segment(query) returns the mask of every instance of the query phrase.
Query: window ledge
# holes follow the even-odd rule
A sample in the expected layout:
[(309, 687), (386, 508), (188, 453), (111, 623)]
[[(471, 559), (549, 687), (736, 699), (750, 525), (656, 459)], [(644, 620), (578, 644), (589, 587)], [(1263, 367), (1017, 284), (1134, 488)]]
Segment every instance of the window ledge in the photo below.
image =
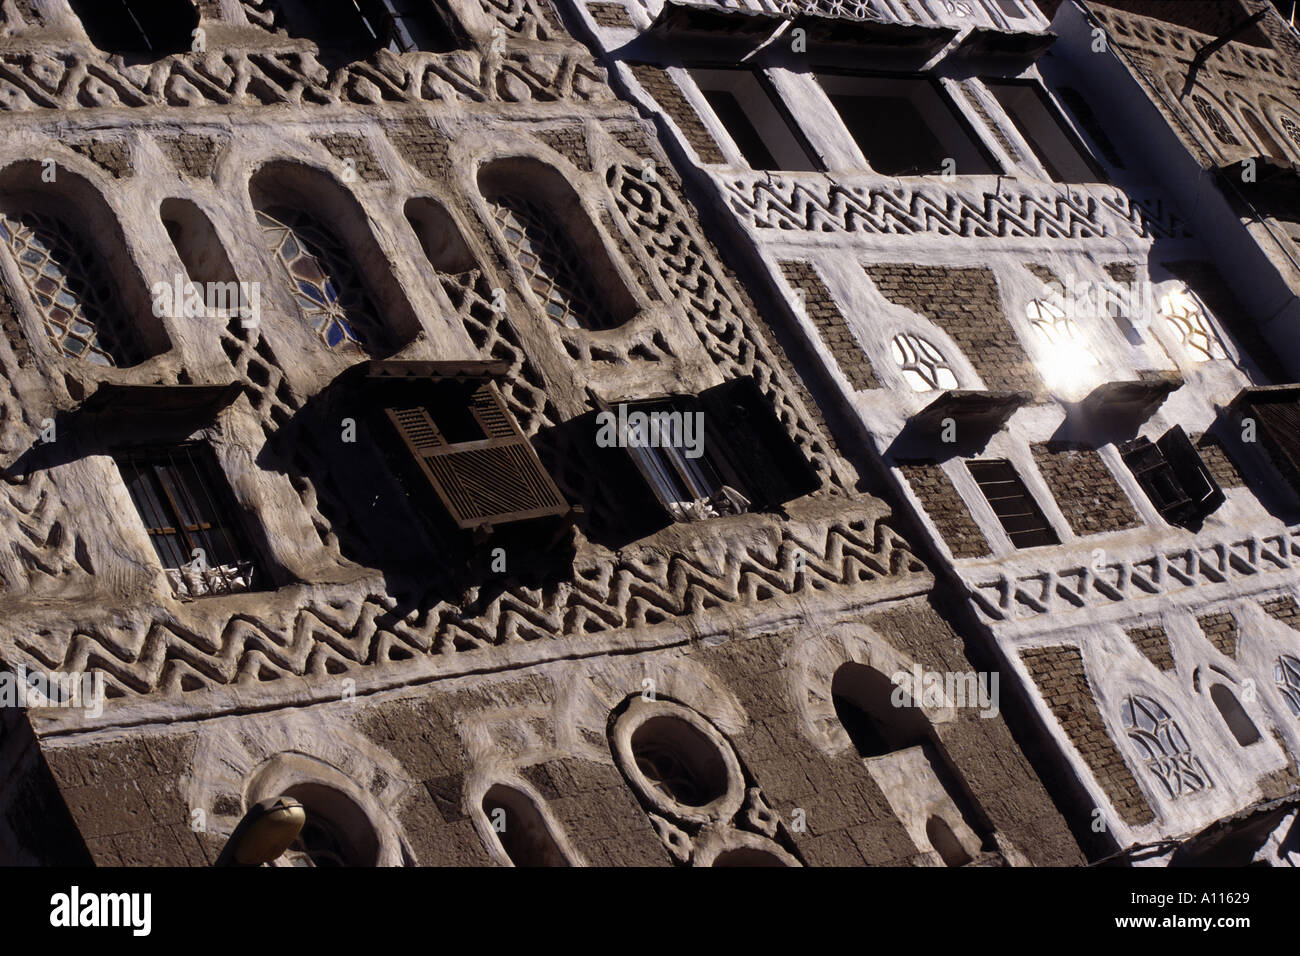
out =
[(166, 569), (165, 574), (175, 597), (181, 600), (191, 600), (195, 598), (243, 593), (252, 589), (253, 567), (252, 562), (245, 561), (234, 564), (203, 568), (188, 566), (177, 569)]

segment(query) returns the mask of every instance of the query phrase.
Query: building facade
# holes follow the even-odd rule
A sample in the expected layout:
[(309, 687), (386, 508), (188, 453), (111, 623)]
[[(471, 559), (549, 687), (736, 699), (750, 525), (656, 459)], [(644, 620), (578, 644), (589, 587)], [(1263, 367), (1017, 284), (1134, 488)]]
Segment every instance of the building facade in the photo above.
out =
[(855, 3), (573, 3), (568, 5), (617, 88), (653, 121), (721, 244), (842, 435), (840, 445), (865, 451), (948, 591), (964, 599), (963, 630), (990, 648), (1044, 744), (1039, 764), (1090, 858), (1149, 863), (1295, 863), (1300, 707), (1298, 698), (1296, 442), (1296, 201), (1300, 76), (1295, 33), (1266, 2), (1024, 2), (1020, 0), (865, 0)]
[[(1068, 865), (1085, 855), (1029, 758), (1037, 725), (1002, 718), (992, 648), (957, 630), (966, 613), (907, 537), (911, 502), (844, 437), (841, 402), (823, 405), (822, 369), (786, 350), (707, 236), (649, 121), (614, 92), (596, 59), (545, 0), (454, 0), (450, 4), (250, 0), (108, 4), (63, 0), (0, 1), (0, 453), (0, 661), (0, 862), (211, 865), (229, 859), (231, 836), (270, 800), (297, 800), (307, 822), (278, 865)], [(1115, 193), (1088, 215), (1131, 233), (1147, 221)], [(1283, 750), (1271, 738), (1259, 752), (1257, 776), (1281, 779)], [(1216, 808), (1243, 805), (1247, 786), (1216, 775)], [(1115, 252), (1146, 248), (1128, 233), (1096, 240)], [(1083, 217), (1074, 202), (1055, 203), (1051, 217)], [(916, 707), (890, 703), (910, 680)]]

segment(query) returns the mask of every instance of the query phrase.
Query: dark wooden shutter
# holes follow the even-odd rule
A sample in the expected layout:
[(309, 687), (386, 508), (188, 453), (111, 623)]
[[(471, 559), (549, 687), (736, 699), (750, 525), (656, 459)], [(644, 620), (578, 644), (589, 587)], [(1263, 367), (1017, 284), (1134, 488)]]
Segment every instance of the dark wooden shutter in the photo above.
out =
[(1157, 446), (1175, 473), (1187, 496), (1195, 505), (1200, 516), (1207, 515), (1217, 509), (1225, 500), (1226, 496), (1181, 426), (1174, 426), (1157, 442)]
[(1187, 493), (1179, 477), (1158, 446), (1142, 436), (1119, 446), (1122, 458), (1138, 480), (1152, 503), (1167, 522), (1180, 525), (1196, 520), (1198, 513), (1197, 505)]
[(1296, 490), (1300, 492), (1300, 405), (1292, 398), (1270, 401), (1262, 396), (1248, 401), (1243, 410), (1245, 417), (1254, 418), (1258, 435), (1275, 464)]
[(485, 382), (470, 397), (470, 410), (488, 437), (482, 440), (448, 444), (426, 407), (411, 405), (384, 409), (402, 441), (459, 527), (469, 529), (565, 513), (570, 509), (503, 403), (493, 384)]
[(770, 403), (761, 393), (751, 378), (739, 378), (707, 390), (698, 397), (698, 408), (703, 411), (706, 430), (706, 454), (732, 472), (741, 486), (736, 489), (746, 495), (756, 507), (772, 508), (815, 491), (819, 486), (818, 476), (778, 419)]
[(1015, 547), (1024, 548), (1057, 544), (1059, 539), (1012, 465), (1006, 460), (996, 459), (966, 462), (968, 469), (977, 482), (993, 510)]

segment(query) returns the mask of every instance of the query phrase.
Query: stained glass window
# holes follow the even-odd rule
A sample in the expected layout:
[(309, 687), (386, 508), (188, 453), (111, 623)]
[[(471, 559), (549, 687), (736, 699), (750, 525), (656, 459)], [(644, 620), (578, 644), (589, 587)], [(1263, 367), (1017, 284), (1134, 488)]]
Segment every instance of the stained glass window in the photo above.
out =
[(30, 212), (15, 216), (0, 215), (0, 239), (13, 256), (33, 303), (41, 315), (46, 330), (57, 348), (66, 355), (102, 366), (131, 365), (134, 358), (123, 348), (124, 342), (112, 332), (110, 317), (115, 315), (108, 283), (87, 247), (57, 219)]
[(381, 324), (362, 282), (342, 244), (312, 217), (297, 210), (284, 207), (273, 207), (256, 213), (271, 252), (286, 272), (293, 294), (309, 324), (327, 346), (333, 348), (347, 344), (374, 347), (382, 344)]
[(502, 195), (492, 199), (496, 220), (516, 260), (527, 276), (530, 286), (540, 300), (547, 315), (562, 325), (596, 330), (611, 328), (619, 324), (604, 306), (599, 292), (584, 266), (585, 259), (555, 224), (555, 217), (538, 205), (514, 195)]
[(1124, 728), (1139, 749), (1149, 770), (1163, 786), (1171, 799), (1190, 793), (1212, 788), (1213, 784), (1201, 761), (1192, 753), (1189, 743), (1172, 717), (1160, 704), (1149, 698), (1131, 694), (1121, 705), (1121, 717)]

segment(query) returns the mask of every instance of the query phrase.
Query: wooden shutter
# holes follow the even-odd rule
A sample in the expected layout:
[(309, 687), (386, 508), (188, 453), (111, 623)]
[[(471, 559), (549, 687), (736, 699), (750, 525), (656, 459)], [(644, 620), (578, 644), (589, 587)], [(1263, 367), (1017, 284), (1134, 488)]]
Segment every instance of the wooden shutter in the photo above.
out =
[(1258, 433), (1275, 464), (1296, 490), (1300, 492), (1300, 405), (1292, 398), (1270, 401), (1262, 396), (1250, 400), (1243, 409), (1245, 416), (1255, 418)]
[(488, 437), (482, 440), (448, 444), (426, 406), (412, 405), (388, 408), (384, 411), (410, 453), (459, 527), (471, 529), (569, 512), (569, 506), (538, 459), (532, 447), (503, 404), (494, 385), (486, 381), (470, 395), (470, 410)]
[(1181, 426), (1174, 426), (1157, 442), (1157, 446), (1175, 473), (1186, 495), (1195, 505), (1200, 516), (1208, 515), (1219, 507), (1227, 498)]
[(1196, 520), (1198, 513), (1197, 505), (1186, 492), (1177, 474), (1159, 447), (1142, 436), (1119, 446), (1122, 458), (1138, 480), (1148, 497), (1164, 519), (1170, 523), (1182, 525)]
[(1006, 460), (967, 461), (968, 469), (977, 482), (1014, 546), (1020, 548), (1057, 544), (1059, 539), (1012, 465)]
[(706, 455), (729, 467), (739, 485), (738, 489), (758, 507), (774, 508), (810, 493), (819, 487), (818, 477), (777, 417), (770, 403), (760, 392), (751, 378), (740, 378), (704, 391), (698, 398), (698, 408), (703, 411), (706, 430)]

